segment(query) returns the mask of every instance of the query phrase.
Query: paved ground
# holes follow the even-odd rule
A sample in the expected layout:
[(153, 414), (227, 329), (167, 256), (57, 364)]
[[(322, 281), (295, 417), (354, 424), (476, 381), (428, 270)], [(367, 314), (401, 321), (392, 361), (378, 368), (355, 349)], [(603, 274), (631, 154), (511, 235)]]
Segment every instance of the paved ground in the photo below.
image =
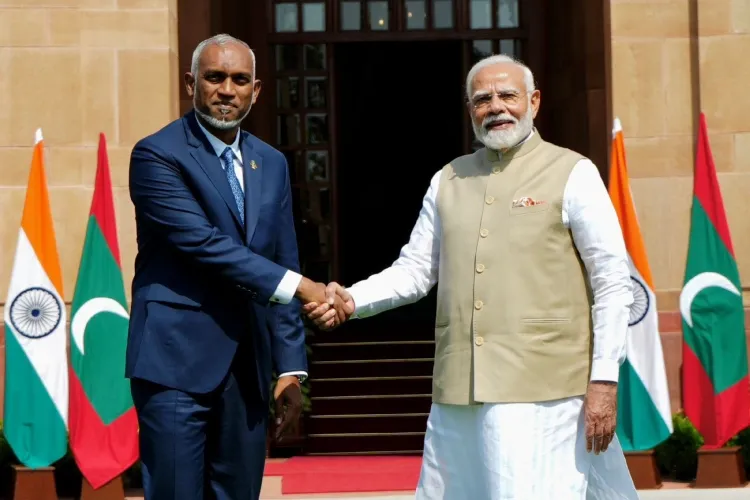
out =
[[(639, 491), (640, 500), (750, 500), (750, 488), (738, 489), (733, 489), (695, 490), (694, 489), (667, 489), (652, 491)], [(311, 496), (302, 496), (294, 495), (281, 497), (275, 496), (270, 497), (271, 499), (285, 498), (297, 500), (341, 500), (345, 498), (353, 500), (414, 500), (414, 495), (391, 495), (381, 496), (371, 494), (367, 495), (363, 495)], [(132, 496), (128, 495), (125, 500), (143, 500), (143, 497), (138, 495)], [(261, 496), (261, 500), (263, 500), (269, 497)]]
[[(641, 500), (750, 500), (750, 489), (747, 488), (743, 489), (709, 490), (697, 490), (683, 489), (652, 491), (643, 491), (639, 492)], [(414, 500), (414, 495), (399, 495), (395, 496), (350, 496), (344, 498), (368, 500)], [(307, 497), (310, 500), (341, 500), (343, 497), (319, 497)], [(296, 497), (303, 500), (305, 497)]]

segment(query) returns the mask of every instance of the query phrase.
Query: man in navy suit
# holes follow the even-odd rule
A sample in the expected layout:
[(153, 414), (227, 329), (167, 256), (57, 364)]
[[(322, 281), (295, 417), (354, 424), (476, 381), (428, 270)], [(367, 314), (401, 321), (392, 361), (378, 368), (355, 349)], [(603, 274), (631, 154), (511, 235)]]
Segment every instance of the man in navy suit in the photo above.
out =
[(255, 79), (255, 58), (247, 44), (227, 35), (218, 35), (199, 44), (193, 55), (191, 71), (184, 76), (187, 92), (193, 98), (194, 110), (137, 143), (131, 154), (129, 187), (136, 217), (138, 253), (136, 258), (126, 368), (139, 421), (145, 500), (259, 499), (265, 458), (269, 389), (273, 370), (280, 374), (274, 394), (280, 434), (296, 426), (301, 410), (300, 379), (306, 376), (307, 364), (300, 303), (325, 301), (325, 286), (301, 276), (293, 221), (290, 179), (284, 155), (239, 127), (260, 93), (260, 81)]

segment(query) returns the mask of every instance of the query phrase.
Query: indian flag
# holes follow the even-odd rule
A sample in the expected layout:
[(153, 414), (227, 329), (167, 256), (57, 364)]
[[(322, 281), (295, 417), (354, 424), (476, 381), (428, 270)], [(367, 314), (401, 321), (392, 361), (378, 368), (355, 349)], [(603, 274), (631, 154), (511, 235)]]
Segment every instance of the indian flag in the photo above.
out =
[(662, 348), (659, 334), (657, 308), (652, 277), (629, 185), (622, 129), (619, 119), (615, 119), (613, 133), (609, 193), (619, 219), (628, 253), (634, 300), (631, 306), (626, 347), (626, 359), (620, 370), (618, 397), (618, 419), (617, 434), (625, 451), (641, 451), (651, 449), (669, 437), (673, 430), (669, 395)]
[(68, 368), (66, 348), (66, 313), (62, 295), (62, 277), (49, 201), (44, 163), (43, 140), (41, 130), (37, 130), (22, 219), (4, 314), (6, 353), (4, 424), (4, 434), (13, 451), (23, 465), (30, 468), (46, 467), (64, 456), (67, 450), (68, 380)]

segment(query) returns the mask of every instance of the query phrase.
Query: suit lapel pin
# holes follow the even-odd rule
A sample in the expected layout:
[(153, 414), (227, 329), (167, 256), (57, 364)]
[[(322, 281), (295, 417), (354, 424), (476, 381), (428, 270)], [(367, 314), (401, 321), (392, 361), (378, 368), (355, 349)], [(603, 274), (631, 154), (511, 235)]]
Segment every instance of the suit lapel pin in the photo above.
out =
[(257, 165), (255, 161), (253, 160), (251, 160), (250, 165), (253, 170), (257, 169)]

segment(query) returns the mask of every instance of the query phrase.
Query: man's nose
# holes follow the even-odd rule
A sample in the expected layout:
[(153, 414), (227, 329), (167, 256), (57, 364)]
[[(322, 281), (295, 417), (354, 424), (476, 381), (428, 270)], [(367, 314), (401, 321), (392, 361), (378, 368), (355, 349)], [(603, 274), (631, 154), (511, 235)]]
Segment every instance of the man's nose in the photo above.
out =
[(219, 90), (222, 94), (229, 95), (234, 95), (235, 93), (235, 87), (233, 83), (231, 78), (226, 78), (222, 83), (219, 88)]
[(506, 104), (497, 94), (493, 94), (491, 98), (490, 105), (490, 109), (493, 114), (499, 114), (507, 110)]

